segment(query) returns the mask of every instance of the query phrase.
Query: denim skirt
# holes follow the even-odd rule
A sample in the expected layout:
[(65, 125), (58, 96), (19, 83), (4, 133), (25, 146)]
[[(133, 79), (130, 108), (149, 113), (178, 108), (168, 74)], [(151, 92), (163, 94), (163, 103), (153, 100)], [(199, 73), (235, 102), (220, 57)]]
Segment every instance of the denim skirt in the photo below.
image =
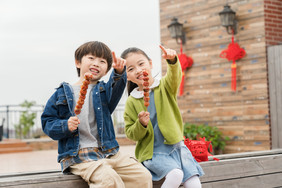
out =
[(205, 175), (201, 167), (197, 161), (195, 160), (190, 151), (186, 146), (183, 141), (173, 145), (166, 145), (168, 146), (162, 145), (167, 148), (165, 150), (164, 148), (153, 153), (153, 155), (152, 159), (144, 161), (141, 163), (151, 172), (153, 181), (158, 181), (165, 177), (171, 170), (176, 169), (180, 169), (183, 171), (184, 175), (182, 182), (184, 183), (186, 180), (195, 175), (201, 176)]

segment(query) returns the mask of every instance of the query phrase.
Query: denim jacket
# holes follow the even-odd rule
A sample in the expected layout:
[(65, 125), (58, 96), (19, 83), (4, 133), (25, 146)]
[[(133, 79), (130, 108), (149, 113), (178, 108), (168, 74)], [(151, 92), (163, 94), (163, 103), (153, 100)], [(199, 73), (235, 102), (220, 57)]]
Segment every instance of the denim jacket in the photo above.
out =
[[(68, 83), (63, 82), (49, 99), (41, 116), (42, 128), (45, 134), (46, 134), (54, 140), (58, 140), (58, 163), (62, 159), (69, 156), (75, 156), (78, 154), (79, 146), (79, 134), (78, 129), (73, 132), (69, 131), (67, 123), (69, 118), (75, 116), (74, 109), (75, 105), (74, 94), (72, 88)], [(111, 117), (112, 113), (116, 107), (124, 91), (126, 84), (126, 71), (121, 75), (117, 74), (113, 71), (107, 83), (102, 81), (97, 83), (92, 90), (93, 104), (99, 137), (102, 151), (105, 151), (119, 146), (116, 140), (113, 124)]]

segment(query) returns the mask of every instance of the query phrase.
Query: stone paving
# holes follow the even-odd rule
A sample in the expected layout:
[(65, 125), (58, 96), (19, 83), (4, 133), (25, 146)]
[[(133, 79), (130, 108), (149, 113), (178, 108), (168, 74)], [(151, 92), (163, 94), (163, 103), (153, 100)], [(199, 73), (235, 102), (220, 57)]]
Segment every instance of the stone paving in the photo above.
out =
[[(60, 165), (57, 161), (57, 150), (40, 150), (42, 151), (21, 152), (22, 153), (0, 154), (0, 175), (14, 173), (32, 172), (37, 171), (60, 170)], [(135, 145), (124, 145), (120, 146), (120, 151), (128, 153), (130, 156), (134, 157), (134, 155)]]

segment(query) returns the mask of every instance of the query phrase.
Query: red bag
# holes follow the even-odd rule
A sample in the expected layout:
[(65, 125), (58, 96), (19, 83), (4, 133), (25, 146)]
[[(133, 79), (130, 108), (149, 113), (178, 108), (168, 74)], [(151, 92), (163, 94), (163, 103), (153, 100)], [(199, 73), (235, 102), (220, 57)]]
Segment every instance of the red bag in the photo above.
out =
[[(205, 137), (201, 138), (198, 139), (200, 140), (189, 140), (189, 138), (185, 138), (184, 136), (184, 142), (187, 147), (190, 151), (197, 162), (208, 161), (208, 156), (212, 156), (208, 151), (212, 152), (212, 146), (211, 141), (205, 141)], [(213, 159), (218, 161), (220, 160), (214, 157), (213, 158)]]

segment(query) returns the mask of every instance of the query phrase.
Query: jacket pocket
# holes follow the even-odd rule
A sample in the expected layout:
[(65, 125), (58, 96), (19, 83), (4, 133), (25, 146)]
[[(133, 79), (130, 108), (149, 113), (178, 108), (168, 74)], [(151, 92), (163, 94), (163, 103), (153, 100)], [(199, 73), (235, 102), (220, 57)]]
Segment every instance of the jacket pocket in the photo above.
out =
[(68, 105), (67, 101), (66, 96), (59, 96), (57, 101), (56, 104), (58, 110), (58, 114), (60, 118), (67, 118), (69, 115)]
[(102, 106), (108, 106), (107, 97), (106, 96), (106, 92), (104, 88), (102, 87), (99, 88), (100, 94), (100, 95)]

